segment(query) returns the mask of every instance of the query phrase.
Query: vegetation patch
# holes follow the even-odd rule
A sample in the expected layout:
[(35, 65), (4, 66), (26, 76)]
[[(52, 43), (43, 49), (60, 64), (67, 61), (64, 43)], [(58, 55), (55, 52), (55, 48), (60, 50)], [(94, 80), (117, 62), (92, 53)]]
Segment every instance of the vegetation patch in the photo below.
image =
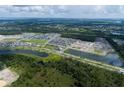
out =
[(45, 47), (46, 48), (52, 50), (59, 50), (59, 47), (57, 46), (47, 44)]
[(4, 41), (11, 42), (16, 42), (18, 40), (15, 38), (7, 38), (5, 39), (4, 40)]
[(39, 39), (26, 39), (24, 40), (20, 40), (23, 42), (28, 42), (38, 44), (43, 44), (47, 42), (47, 40)]

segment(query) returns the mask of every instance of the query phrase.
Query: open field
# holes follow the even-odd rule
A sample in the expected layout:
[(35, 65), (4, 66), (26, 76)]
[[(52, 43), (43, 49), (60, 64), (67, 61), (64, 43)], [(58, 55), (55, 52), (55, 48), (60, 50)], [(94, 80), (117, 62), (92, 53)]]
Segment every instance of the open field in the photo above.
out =
[(47, 40), (43, 40), (35, 39), (30, 39), (32, 40), (28, 39), (27, 40), (25, 39), (23, 40), (21, 40), (21, 42), (25, 42), (37, 44), (41, 44), (41, 45), (47, 42)]

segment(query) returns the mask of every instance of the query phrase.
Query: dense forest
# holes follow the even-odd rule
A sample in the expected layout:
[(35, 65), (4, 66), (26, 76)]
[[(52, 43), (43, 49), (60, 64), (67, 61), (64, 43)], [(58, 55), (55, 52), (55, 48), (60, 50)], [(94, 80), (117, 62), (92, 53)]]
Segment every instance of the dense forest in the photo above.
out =
[(73, 60), (69, 58), (64, 58), (57, 55), (53, 57), (51, 56), (47, 58), (36, 59), (35, 57), (30, 57), (23, 55), (19, 55), (19, 54), (17, 55), (0, 55), (0, 58), (3, 63), (4, 61), (4, 65), (5, 63), (7, 67), (11, 67), (11, 69), (15, 70), (20, 76), (18, 80), (13, 83), (12, 83), (11, 87), (12, 86), (22, 87), (27, 86), (37, 87), (46, 86), (60, 87), (65, 86), (63, 87), (70, 86), (75, 86), (84, 87), (82, 86), (88, 87), (99, 86), (97, 87), (106, 86), (104, 87), (111, 86), (124, 86), (124, 75), (116, 72), (107, 71), (107, 70), (92, 66), (93, 65), (90, 65)]

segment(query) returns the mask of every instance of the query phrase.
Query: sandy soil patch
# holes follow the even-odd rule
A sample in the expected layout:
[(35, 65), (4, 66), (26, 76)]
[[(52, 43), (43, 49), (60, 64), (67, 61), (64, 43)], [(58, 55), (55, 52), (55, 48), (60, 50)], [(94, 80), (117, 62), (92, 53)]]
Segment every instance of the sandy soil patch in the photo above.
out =
[(17, 80), (19, 76), (14, 72), (12, 71), (8, 68), (5, 69), (1, 71), (0, 72), (0, 87), (3, 86), (11, 85), (11, 83)]
[(0, 80), (0, 87), (6, 86), (7, 84), (7, 82), (3, 80)]

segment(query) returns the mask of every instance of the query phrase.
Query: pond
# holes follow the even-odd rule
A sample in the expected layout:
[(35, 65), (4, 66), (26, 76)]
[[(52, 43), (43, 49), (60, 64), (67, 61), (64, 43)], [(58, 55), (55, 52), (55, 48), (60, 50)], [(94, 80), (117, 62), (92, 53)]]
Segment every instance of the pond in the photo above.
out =
[(47, 57), (49, 55), (47, 53), (43, 52), (34, 51), (30, 50), (0, 50), (0, 54), (22, 54), (20, 53), (25, 54), (30, 54), (42, 57)]
[(81, 51), (73, 49), (69, 49), (65, 51), (66, 53), (81, 57), (81, 58), (85, 58), (100, 62), (101, 62), (115, 66), (124, 67), (124, 63), (122, 61), (116, 53), (111, 53), (104, 56), (94, 54)]

